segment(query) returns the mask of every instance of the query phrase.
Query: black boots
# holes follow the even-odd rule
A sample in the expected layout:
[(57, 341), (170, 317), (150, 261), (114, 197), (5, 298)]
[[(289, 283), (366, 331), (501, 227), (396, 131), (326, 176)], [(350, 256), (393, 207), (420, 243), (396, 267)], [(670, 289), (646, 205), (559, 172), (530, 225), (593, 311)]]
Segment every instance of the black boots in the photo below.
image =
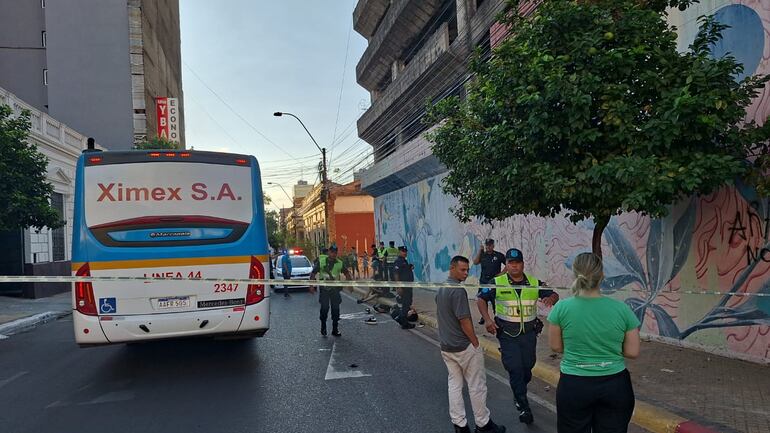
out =
[(321, 331), (320, 331), (322, 336), (327, 336), (327, 331), (326, 322), (322, 321), (321, 324)]
[(528, 401), (526, 397), (520, 400), (516, 398), (516, 408), (519, 413), (519, 421), (528, 425), (534, 423), (534, 418)]
[[(485, 432), (492, 433), (506, 433), (506, 427), (501, 425), (499, 426), (497, 425), (490, 419), (486, 425), (482, 427), (476, 426), (475, 429), (475, 433)], [(470, 429), (468, 425), (461, 427), (453, 424), (455, 433), (470, 433)]]
[(499, 426), (497, 425), (490, 419), (486, 425), (482, 427), (476, 426), (475, 433), (485, 432), (494, 433), (506, 433), (506, 427), (501, 425)]
[(338, 322), (333, 322), (333, 324), (332, 335), (336, 337), (340, 337), (341, 335), (338, 328)]
[(530, 408), (525, 408), (527, 409), (522, 409), (520, 412), (519, 418), (520, 422), (521, 422), (528, 425), (533, 423), (534, 422), (534, 418)]

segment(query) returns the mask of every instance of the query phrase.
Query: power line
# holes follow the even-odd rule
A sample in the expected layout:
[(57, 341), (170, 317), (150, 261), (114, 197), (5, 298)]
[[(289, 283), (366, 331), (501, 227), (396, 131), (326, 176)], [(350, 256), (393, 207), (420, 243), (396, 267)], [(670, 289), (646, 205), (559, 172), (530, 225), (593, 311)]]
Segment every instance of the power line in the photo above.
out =
[(335, 126), (332, 141), (332, 145), (330, 150), (333, 149), (337, 131), (338, 124), (344, 86), (347, 65), (349, 53), (349, 48), (353, 26), (352, 20), (348, 29), (347, 42), (345, 52), (345, 57), (341, 82), (340, 87), (337, 110), (335, 122)]
[(254, 131), (271, 144), (277, 149), (284, 153), (296, 161), (296, 158), (288, 152), (271, 140), (264, 134), (255, 127), (247, 120), (242, 116), (210, 87), (186, 62), (183, 62), (184, 65), (207, 89), (235, 115)]

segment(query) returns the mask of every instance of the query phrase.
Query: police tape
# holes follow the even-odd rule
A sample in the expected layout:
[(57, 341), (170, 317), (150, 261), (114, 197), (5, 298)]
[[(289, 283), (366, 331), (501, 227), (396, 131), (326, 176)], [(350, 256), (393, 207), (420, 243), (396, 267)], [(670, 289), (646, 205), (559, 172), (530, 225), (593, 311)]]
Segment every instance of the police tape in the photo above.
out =
[[(227, 278), (162, 277), (123, 276), (0, 276), (0, 283), (66, 283), (89, 282), (113, 282), (140, 281), (146, 283), (174, 281), (186, 281), (220, 283), (240, 283), (273, 286), (295, 286), (299, 287), (316, 286), (348, 288), (384, 288), (410, 288), (436, 292), (442, 288), (460, 288), (474, 291), (480, 289), (498, 287), (493, 284), (487, 284), (471, 283), (461, 284), (445, 282), (441, 283), (429, 282), (407, 282), (364, 280), (325, 280), (291, 279), (287, 280), (271, 279)], [(677, 289), (662, 291), (657, 294), (701, 295), (747, 297), (770, 297), (770, 293), (738, 292), (725, 292), (695, 289)], [(555, 286), (542, 286), (539, 288), (560, 291), (572, 291), (572, 288)], [(611, 293), (626, 292), (639, 292), (638, 288), (631, 287), (614, 290)]]

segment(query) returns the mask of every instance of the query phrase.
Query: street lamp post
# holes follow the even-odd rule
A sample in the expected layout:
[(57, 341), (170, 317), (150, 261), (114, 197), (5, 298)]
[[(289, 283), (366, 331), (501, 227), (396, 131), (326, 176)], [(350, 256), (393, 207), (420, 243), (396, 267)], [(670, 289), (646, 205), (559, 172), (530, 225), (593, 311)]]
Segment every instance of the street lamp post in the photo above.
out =
[(328, 228), (329, 224), (328, 220), (329, 218), (327, 202), (328, 194), (327, 162), (326, 157), (326, 147), (320, 147), (315, 139), (300, 118), (291, 113), (278, 111), (273, 113), (274, 116), (279, 117), (285, 115), (293, 117), (298, 121), (314, 143), (322, 155), (322, 178), (321, 197), (324, 209), (324, 228), (325, 234), (324, 238), (328, 240), (329, 232)]
[(283, 186), (277, 183), (271, 182), (267, 182), (268, 185), (274, 185), (279, 187), (287, 197), (290, 201), (292, 204), (292, 217), (294, 220), (294, 228), (295, 240), (299, 241), (297, 234), (297, 214), (294, 201), (291, 196), (287, 193)]

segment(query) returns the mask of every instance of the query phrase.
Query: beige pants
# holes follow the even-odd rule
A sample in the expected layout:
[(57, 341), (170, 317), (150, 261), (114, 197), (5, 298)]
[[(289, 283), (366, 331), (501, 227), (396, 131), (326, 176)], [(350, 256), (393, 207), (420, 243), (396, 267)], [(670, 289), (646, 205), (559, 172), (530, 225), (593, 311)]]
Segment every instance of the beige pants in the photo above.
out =
[(470, 344), (463, 352), (440, 352), (448, 370), (448, 388), (450, 417), (453, 424), (463, 428), (467, 423), (463, 393), (463, 383), (467, 383), (476, 426), (483, 427), (489, 422), (490, 412), (486, 405), (487, 390), (483, 351), (481, 347), (475, 348)]

